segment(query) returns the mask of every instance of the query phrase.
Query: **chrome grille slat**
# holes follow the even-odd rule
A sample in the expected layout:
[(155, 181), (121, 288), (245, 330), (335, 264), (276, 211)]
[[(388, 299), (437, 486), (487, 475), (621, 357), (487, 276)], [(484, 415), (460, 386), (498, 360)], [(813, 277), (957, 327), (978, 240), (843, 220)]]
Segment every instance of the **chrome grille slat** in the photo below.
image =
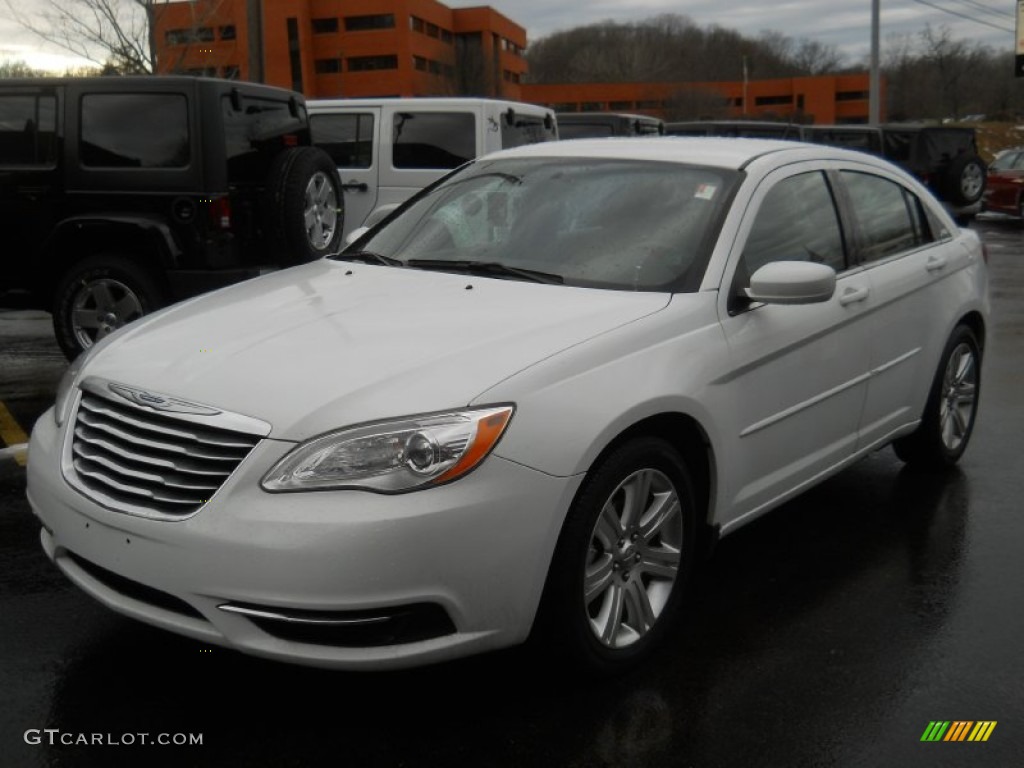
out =
[(122, 403), (114, 396), (94, 388), (83, 389), (71, 437), (69, 459), (77, 488), (103, 505), (119, 511), (167, 519), (179, 519), (193, 513), (210, 499), (260, 440), (262, 436), (197, 422), (196, 417), (180, 418), (131, 403)]
[(109, 436), (117, 438), (134, 446), (139, 446), (160, 452), (178, 455), (187, 456), (214, 461), (233, 461), (237, 460), (237, 454), (221, 451), (213, 451), (203, 450), (198, 447), (203, 444), (197, 443), (193, 447), (189, 442), (177, 443), (150, 439), (133, 433), (122, 428), (121, 424), (116, 425), (104, 422), (97, 421), (94, 414), (79, 411), (77, 431), (84, 431), (83, 426), (101, 432)]
[[(184, 439), (224, 448), (238, 448), (248, 450), (252, 445), (251, 441), (228, 438), (219, 434), (214, 430), (204, 430), (193, 424), (186, 423), (180, 427), (151, 420), (147, 422), (133, 415), (128, 408), (118, 407), (111, 403), (104, 403), (94, 398), (89, 398), (82, 403), (82, 407), (88, 411), (108, 418), (113, 421), (162, 436), (167, 437)], [(170, 421), (162, 418), (161, 422)]]
[(98, 453), (86, 445), (74, 447), (75, 456), (88, 464), (95, 464), (107, 470), (133, 479), (139, 482), (158, 485), (185, 490), (195, 490), (211, 493), (219, 487), (220, 482), (208, 482), (204, 484), (200, 484), (154, 473), (137, 470), (122, 463), (117, 463)]
[(230, 475), (230, 470), (222, 464), (215, 468), (185, 458), (163, 458), (151, 456), (128, 450), (113, 442), (100, 438), (93, 437), (89, 440), (88, 444), (101, 449), (105, 454), (113, 454), (132, 463), (144, 465), (151, 468), (168, 470), (177, 473), (189, 475), (208, 476), (220, 478), (220, 483)]

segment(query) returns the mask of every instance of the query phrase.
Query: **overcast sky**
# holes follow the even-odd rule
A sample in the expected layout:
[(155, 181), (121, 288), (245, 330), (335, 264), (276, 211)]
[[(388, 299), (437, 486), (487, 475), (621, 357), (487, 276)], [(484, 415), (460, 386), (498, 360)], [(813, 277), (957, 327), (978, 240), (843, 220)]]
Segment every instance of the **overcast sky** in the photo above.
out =
[[(553, 32), (607, 20), (624, 23), (666, 13), (685, 14), (701, 27), (716, 24), (752, 36), (771, 29), (795, 38), (805, 37), (838, 47), (853, 65), (866, 57), (869, 45), (871, 0), (762, 0), (753, 3), (734, 0), (494, 0), (448, 0), (452, 8), (489, 4), (527, 29), (530, 42)], [(917, 34), (927, 24), (949, 26), (957, 37), (1008, 50), (1014, 48), (1014, 0), (881, 0), (882, 41), (890, 33)], [(10, 18), (4, 0), (0, 0), (0, 59), (19, 59), (39, 68), (63, 68), (60, 49), (44, 45)], [(28, 10), (43, 5), (44, 0), (15, 0), (17, 7)]]

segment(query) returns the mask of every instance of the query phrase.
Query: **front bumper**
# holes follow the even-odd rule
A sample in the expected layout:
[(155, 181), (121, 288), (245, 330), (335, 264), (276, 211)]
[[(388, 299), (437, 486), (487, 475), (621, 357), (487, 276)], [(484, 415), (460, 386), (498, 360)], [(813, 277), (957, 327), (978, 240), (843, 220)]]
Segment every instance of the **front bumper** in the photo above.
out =
[[(523, 642), (530, 631), (561, 524), (582, 477), (555, 478), (492, 455), (469, 476), (447, 486), (394, 496), (355, 491), (268, 494), (258, 487), (263, 473), (293, 445), (264, 439), (214, 496), (194, 516), (178, 521), (152, 520), (106, 509), (70, 487), (60, 472), (63, 431), (56, 428), (49, 410), (34, 427), (29, 451), (28, 497), (43, 526), (42, 543), (48, 555), (75, 584), (110, 608), (143, 621), (209, 643), (232, 647), (250, 654), (318, 666), (368, 669), (417, 665)], [(364, 618), (405, 617), (425, 606), (438, 607), (450, 621), (448, 634), (423, 638), (421, 633), (387, 635), (360, 646), (349, 634), (305, 632), (277, 632), (252, 611), (341, 622)]]

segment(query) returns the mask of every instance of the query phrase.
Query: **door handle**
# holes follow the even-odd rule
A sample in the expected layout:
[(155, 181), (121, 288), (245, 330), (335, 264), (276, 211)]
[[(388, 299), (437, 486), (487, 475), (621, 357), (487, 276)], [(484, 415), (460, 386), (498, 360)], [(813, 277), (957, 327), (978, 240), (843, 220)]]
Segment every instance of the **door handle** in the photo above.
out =
[(839, 303), (843, 306), (866, 300), (870, 292), (869, 288), (865, 286), (859, 286), (857, 287), (849, 287), (839, 296)]
[(925, 265), (927, 271), (932, 272), (945, 268), (948, 259), (944, 256), (939, 256), (933, 255), (928, 258)]
[(368, 191), (368, 184), (365, 182), (359, 182), (352, 180), (341, 185), (343, 190), (364, 192)]

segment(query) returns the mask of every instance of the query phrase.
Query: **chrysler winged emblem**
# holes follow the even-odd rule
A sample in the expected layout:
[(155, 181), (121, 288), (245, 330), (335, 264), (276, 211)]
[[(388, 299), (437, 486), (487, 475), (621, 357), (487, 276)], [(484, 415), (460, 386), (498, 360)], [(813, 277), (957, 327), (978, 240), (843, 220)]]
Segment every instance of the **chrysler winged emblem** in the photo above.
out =
[(217, 409), (145, 390), (116, 383), (108, 383), (109, 390), (136, 405), (162, 412), (211, 416), (223, 413)]

